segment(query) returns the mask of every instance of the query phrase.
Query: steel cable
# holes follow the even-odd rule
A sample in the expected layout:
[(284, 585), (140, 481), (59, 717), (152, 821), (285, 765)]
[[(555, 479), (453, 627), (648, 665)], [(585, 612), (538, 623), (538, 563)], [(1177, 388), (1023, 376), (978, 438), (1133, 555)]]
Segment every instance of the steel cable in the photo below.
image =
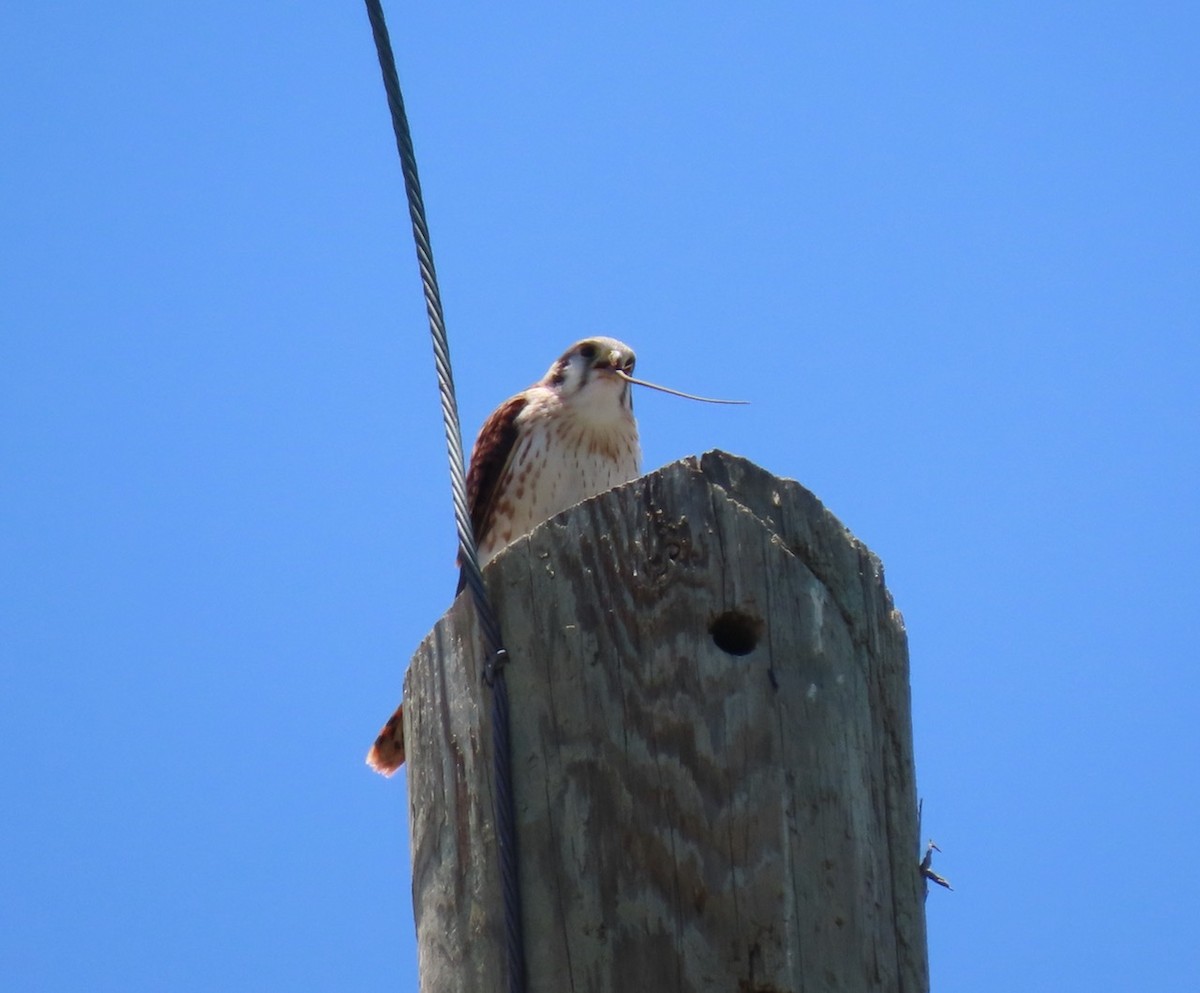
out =
[(502, 886), (509, 993), (524, 993), (525, 970), (509, 738), (509, 704), (504, 669), (507, 659), (498, 622), (484, 586), (469, 512), (461, 433), (447, 336), (413, 145), (388, 32), (380, 0), (365, 0), (374, 38), (402, 168), (430, 329), (448, 452), (452, 492), (463, 580), (470, 589), (487, 650), (484, 675), (492, 691), (493, 750), (495, 789), (495, 813)]

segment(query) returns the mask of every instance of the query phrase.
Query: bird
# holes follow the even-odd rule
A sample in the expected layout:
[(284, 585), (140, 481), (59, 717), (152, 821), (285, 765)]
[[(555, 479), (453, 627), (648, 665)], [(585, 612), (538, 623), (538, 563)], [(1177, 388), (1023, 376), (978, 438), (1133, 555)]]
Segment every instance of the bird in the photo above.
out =
[[(466, 484), (468, 506), (481, 568), (518, 538), (563, 510), (640, 476), (641, 454), (637, 425), (633, 413), (631, 377), (637, 358), (632, 348), (612, 337), (591, 337), (573, 343), (537, 382), (503, 402), (484, 422), (472, 450)], [(367, 755), (367, 764), (384, 775), (392, 775), (404, 761), (403, 702), (381, 730)]]

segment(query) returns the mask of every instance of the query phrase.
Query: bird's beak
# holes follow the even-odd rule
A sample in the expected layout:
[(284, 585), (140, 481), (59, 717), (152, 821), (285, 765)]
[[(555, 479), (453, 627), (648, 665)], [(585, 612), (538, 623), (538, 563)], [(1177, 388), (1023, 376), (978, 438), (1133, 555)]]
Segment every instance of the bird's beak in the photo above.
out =
[(611, 349), (607, 356), (593, 364), (593, 368), (598, 372), (621, 378), (632, 368), (633, 361), (630, 355), (617, 349)]
[(609, 367), (615, 372), (619, 374), (627, 374), (633, 370), (635, 360), (632, 354), (615, 349), (610, 351), (609, 360)]

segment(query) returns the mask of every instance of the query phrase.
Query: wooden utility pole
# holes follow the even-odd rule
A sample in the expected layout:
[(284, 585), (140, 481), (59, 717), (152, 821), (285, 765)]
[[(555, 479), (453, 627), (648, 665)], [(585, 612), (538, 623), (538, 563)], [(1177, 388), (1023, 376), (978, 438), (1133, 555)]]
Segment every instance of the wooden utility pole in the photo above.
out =
[[(488, 569), (488, 582), (511, 659), (507, 672), (529, 993), (692, 993), (811, 993), (817, 991), (925, 993), (928, 983), (905, 631), (883, 582), (881, 564), (808, 491), (735, 456), (715, 452), (676, 463), (561, 514), (516, 543)], [(468, 596), (447, 612), (415, 654), (405, 687), (414, 892), (421, 993), (490, 993), (504, 989), (504, 933), (494, 822), (489, 691), (480, 676), (484, 653)]]

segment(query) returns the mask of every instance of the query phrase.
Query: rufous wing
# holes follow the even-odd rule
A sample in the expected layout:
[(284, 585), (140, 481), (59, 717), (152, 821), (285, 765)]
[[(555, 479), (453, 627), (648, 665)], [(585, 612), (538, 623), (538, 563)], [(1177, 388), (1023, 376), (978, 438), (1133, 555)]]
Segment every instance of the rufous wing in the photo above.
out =
[(473, 531), (477, 544), (481, 543), (488, 532), (502, 482), (509, 465), (518, 436), (517, 418), (528, 402), (525, 394), (519, 394), (502, 403), (490, 416), (481, 429), (473, 449), (466, 481), (467, 497)]

